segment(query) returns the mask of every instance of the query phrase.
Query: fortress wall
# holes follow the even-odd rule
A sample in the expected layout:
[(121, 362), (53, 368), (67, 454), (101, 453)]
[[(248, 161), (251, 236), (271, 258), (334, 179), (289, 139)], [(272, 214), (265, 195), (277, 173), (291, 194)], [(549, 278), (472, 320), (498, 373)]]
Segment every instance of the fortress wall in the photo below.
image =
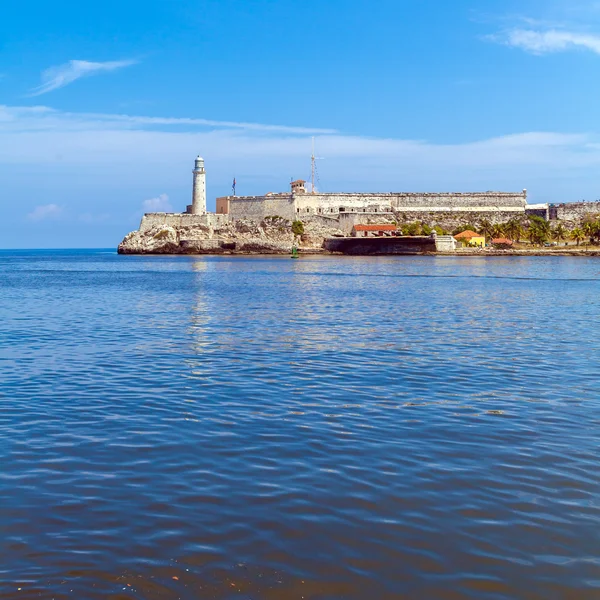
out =
[(291, 220), (295, 218), (294, 202), (292, 194), (287, 194), (283, 195), (264, 196), (246, 197), (231, 197), (229, 207), (229, 215), (232, 220), (247, 219), (258, 221), (262, 220), (267, 216), (279, 216)]
[(592, 216), (600, 214), (600, 201), (588, 202), (566, 203), (550, 206), (550, 219), (554, 220), (558, 219), (566, 221), (570, 221), (576, 223), (588, 216)]
[(139, 229), (141, 231), (145, 231), (157, 227), (171, 227), (176, 228), (200, 225), (214, 227), (220, 226), (227, 222), (227, 215), (206, 214), (200, 215), (181, 213), (146, 213), (142, 218)]
[(493, 224), (502, 224), (517, 216), (522, 216), (525, 220), (525, 215), (524, 211), (517, 212), (509, 210), (483, 211), (476, 210), (466, 211), (417, 211), (398, 209), (394, 211), (397, 223), (408, 223), (416, 221), (422, 222), (430, 226), (438, 225), (448, 230), (452, 230), (465, 224), (469, 224), (476, 225), (484, 220), (488, 221)]
[(229, 214), (233, 220), (245, 218), (258, 221), (267, 216), (280, 216), (290, 220), (305, 218), (312, 215), (335, 216), (345, 213), (388, 213), (392, 210), (396, 212), (402, 211), (420, 213), (420, 220), (428, 213), (487, 213), (488, 220), (494, 219), (500, 222), (520, 214), (524, 215), (526, 206), (526, 192), (515, 193), (499, 192), (486, 192), (482, 193), (376, 193), (372, 194), (352, 193), (313, 194), (279, 194), (270, 196), (230, 197)]
[(346, 212), (361, 212), (365, 210), (376, 212), (382, 212), (389, 211), (390, 207), (390, 200), (389, 195), (365, 194), (297, 194), (294, 197), (297, 218), (301, 218), (303, 214), (326, 214), (339, 213), (341, 207)]
[(500, 210), (524, 213), (526, 204), (526, 192), (515, 193), (499, 192), (485, 192), (483, 193), (395, 193), (361, 194), (344, 193), (334, 194), (298, 194), (294, 196), (296, 203), (296, 211), (297, 215), (316, 213), (326, 214), (342, 212), (386, 212), (391, 209), (398, 210), (402, 209), (425, 212), (432, 211), (450, 212), (455, 211), (462, 212), (476, 210), (482, 212), (492, 212)]
[(432, 210), (437, 211), (457, 211), (461, 212), (477, 210), (481, 212), (503, 210), (514, 212), (524, 212), (527, 201), (525, 191), (520, 193), (502, 192), (460, 193), (408, 193), (392, 194), (391, 203), (395, 210), (405, 209), (424, 211)]

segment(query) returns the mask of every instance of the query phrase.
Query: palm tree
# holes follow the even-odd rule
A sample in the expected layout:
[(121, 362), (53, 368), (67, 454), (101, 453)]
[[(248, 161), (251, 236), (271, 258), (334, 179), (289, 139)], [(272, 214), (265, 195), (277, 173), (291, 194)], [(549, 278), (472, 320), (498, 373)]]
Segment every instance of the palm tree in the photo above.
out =
[(590, 235), (592, 244), (597, 244), (600, 239), (600, 220), (596, 220), (592, 225)]
[(512, 218), (505, 226), (506, 235), (513, 241), (517, 241), (524, 235), (524, 230), (520, 221), (518, 218)]
[(486, 219), (482, 219), (480, 222), (479, 229), (478, 233), (482, 234), (487, 237), (492, 237), (493, 233), (493, 227), (494, 227), (490, 222), (490, 221)]
[(588, 219), (582, 224), (581, 228), (584, 234), (588, 237), (592, 237), (594, 233), (594, 223), (593, 221)]
[(552, 236), (555, 240), (561, 242), (559, 241), (565, 240), (568, 236), (568, 232), (564, 225), (562, 223), (558, 223), (552, 232)]
[(583, 230), (580, 227), (574, 228), (571, 233), (571, 238), (575, 241), (576, 241), (578, 247), (580, 244), (580, 242), (584, 240), (586, 236)]
[(533, 215), (530, 215), (530, 224), (528, 233), (531, 243), (540, 245), (546, 242), (550, 236), (550, 224), (546, 220), (541, 217)]
[(492, 227), (492, 237), (495, 238), (503, 238), (506, 234), (506, 228), (505, 224), (497, 224)]

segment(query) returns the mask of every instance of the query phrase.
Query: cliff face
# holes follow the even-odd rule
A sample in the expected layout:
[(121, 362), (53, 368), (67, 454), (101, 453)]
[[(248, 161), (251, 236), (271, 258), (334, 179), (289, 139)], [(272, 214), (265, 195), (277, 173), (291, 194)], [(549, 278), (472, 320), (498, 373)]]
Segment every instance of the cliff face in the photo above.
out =
[(304, 223), (304, 235), (294, 237), (292, 230), (292, 222), (278, 217), (267, 217), (259, 222), (244, 220), (203, 225), (199, 224), (169, 226), (159, 225), (131, 232), (123, 240), (117, 250), (122, 254), (289, 254), (295, 241), (299, 249), (308, 252), (322, 252), (323, 239), (341, 233), (338, 229), (324, 225), (316, 221)]

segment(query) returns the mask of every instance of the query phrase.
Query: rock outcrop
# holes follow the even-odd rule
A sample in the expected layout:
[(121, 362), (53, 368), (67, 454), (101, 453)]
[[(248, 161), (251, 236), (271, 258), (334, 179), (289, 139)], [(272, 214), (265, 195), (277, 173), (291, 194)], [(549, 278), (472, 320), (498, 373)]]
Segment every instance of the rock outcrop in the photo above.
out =
[(336, 228), (325, 225), (317, 220), (306, 219), (303, 223), (304, 233), (297, 235), (293, 234), (291, 221), (278, 217), (267, 217), (259, 222), (244, 220), (215, 224), (214, 226), (197, 224), (176, 226), (158, 225), (149, 228), (141, 227), (125, 236), (117, 251), (122, 254), (289, 254), (294, 244), (303, 252), (323, 252), (323, 240), (328, 237), (343, 234)]

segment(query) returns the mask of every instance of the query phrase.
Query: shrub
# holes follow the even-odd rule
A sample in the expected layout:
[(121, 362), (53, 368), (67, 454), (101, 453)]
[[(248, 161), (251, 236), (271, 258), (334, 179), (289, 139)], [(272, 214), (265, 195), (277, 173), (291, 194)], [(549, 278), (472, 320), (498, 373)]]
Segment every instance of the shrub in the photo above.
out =
[(419, 222), (415, 222), (408, 225), (408, 235), (412, 236), (416, 236), (421, 235), (422, 230), (421, 225)]
[(295, 235), (299, 235), (297, 236), (304, 234), (304, 227), (303, 222), (299, 220), (295, 220), (292, 224), (292, 233)]

